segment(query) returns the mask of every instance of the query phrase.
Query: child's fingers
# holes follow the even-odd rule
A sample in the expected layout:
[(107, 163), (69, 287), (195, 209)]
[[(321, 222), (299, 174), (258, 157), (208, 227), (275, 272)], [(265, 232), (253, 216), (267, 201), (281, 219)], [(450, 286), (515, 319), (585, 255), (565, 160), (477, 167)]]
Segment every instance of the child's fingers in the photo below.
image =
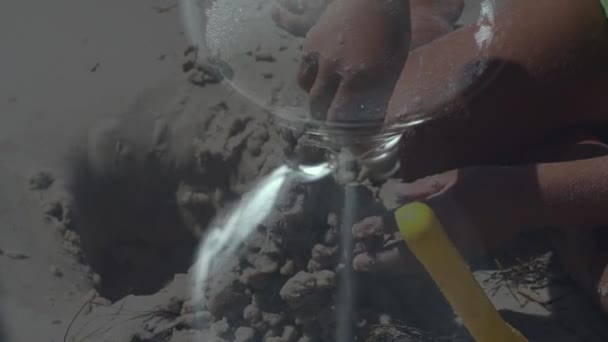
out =
[(421, 265), (416, 260), (414, 256), (408, 251), (405, 245), (402, 244), (397, 247), (375, 253), (363, 253), (356, 256), (353, 261), (353, 267), (356, 271), (363, 272), (391, 272), (413, 274), (421, 271)]
[(327, 113), (335, 96), (335, 95), (340, 84), (340, 76), (334, 72), (334, 69), (330, 62), (319, 61), (319, 69), (314, 83), (309, 93), (310, 109), (313, 118), (324, 121), (327, 117)]
[(352, 106), (352, 101), (354, 100), (347, 87), (342, 83), (339, 87), (328, 110), (327, 117), (327, 121), (332, 122), (346, 121), (346, 117), (350, 111), (347, 109)]
[(327, 121), (332, 122), (349, 122), (360, 123), (377, 118), (384, 113), (385, 106), (380, 102), (384, 102), (381, 98), (382, 94), (372, 89), (359, 89), (353, 86), (351, 82), (343, 78), (327, 114)]
[(302, 37), (306, 35), (311, 26), (308, 16), (294, 13), (279, 4), (275, 4), (272, 9), (272, 17), (275, 22), (278, 26), (296, 36), (300, 36)]
[(356, 271), (365, 272), (381, 272), (397, 268), (401, 262), (401, 256), (397, 247), (392, 249), (372, 254), (370, 253), (365, 253), (357, 255), (353, 261), (353, 267)]
[(436, 177), (428, 177), (416, 181), (411, 183), (405, 183), (397, 184), (395, 193), (397, 197), (397, 202), (405, 204), (406, 203), (415, 201), (424, 200), (442, 190), (443, 186), (440, 182)]

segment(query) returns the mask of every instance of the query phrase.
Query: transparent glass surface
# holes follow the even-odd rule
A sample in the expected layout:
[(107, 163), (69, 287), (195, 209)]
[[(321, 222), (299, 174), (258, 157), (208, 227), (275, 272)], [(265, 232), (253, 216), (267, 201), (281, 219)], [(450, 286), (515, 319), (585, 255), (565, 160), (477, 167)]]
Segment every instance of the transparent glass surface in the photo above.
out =
[[(488, 78), (486, 48), (492, 43), (495, 6), (493, 1), (470, 1), (462, 15), (458, 8), (438, 8), (430, 2), (413, 2), (411, 8), (402, 8), (399, 1), (380, 1), (384, 7), (372, 7), (368, 17), (391, 20), (393, 38), (408, 49), (416, 65), (416, 51), (458, 27), (468, 27), (477, 31), (471, 41), (475, 63), (473, 69), (468, 65), (457, 66), (458, 74), (430, 85), (443, 91), (434, 103), (421, 103), (415, 95), (392, 119), (386, 119), (389, 97), (384, 83), (395, 85), (399, 80), (386, 75), (379, 82), (372, 77), (384, 68), (393, 68), (393, 74), (402, 72), (407, 55), (391, 50), (369, 52), (370, 47), (383, 47), (348, 34), (350, 29), (364, 36), (354, 25), (369, 25), (372, 21), (353, 22), (339, 14), (349, 10), (347, 2), (218, 0), (203, 2), (186, 0), (181, 3), (182, 17), (201, 69), (219, 75), (227, 88), (268, 115), (274, 129), (295, 134), (300, 151), (321, 150), (319, 157), (311, 161), (301, 157), (280, 166), (258, 182), (227, 211), (221, 212), (210, 225), (200, 244), (193, 269), (195, 277), (192, 293), (195, 306), (203, 313), (198, 322), (212, 332), (223, 327), (219, 337), (232, 341), (337, 341), (410, 341), (424, 334), (414, 326), (450, 340), (467, 340), (467, 335), (430, 280), (396, 274), (383, 276), (359, 273), (353, 270), (353, 257), (369, 247), (353, 238), (352, 225), (370, 216), (382, 214), (382, 205), (362, 182), (366, 179), (343, 175), (354, 174), (361, 166), (375, 172), (375, 182), (393, 176), (400, 166), (396, 155), (403, 129), (423, 123), (438, 114), (435, 110), (451, 100), (450, 95), (479, 83), (477, 77)], [(303, 15), (314, 6), (323, 6), (305, 35), (288, 24), (276, 8)], [(376, 247), (396, 243), (399, 237), (385, 233), (375, 241)], [(350, 89), (356, 96), (355, 105), (339, 106)], [(358, 65), (343, 63), (349, 53), (355, 56), (363, 54)], [(459, 63), (441, 57), (436, 63)], [(370, 70), (366, 69), (374, 58), (379, 61)], [(417, 303), (416, 292), (426, 299)]]
[[(339, 13), (348, 11), (348, 5), (330, 1), (284, 1), (278, 5), (272, 1), (239, 1), (235, 0), (201, 1), (181, 1), (182, 16), (188, 37), (198, 53), (198, 63), (214, 73), (220, 74), (226, 85), (253, 104), (271, 114), (277, 125), (307, 136), (308, 143), (332, 151), (348, 150), (360, 161), (366, 160), (372, 165), (386, 159), (395, 159), (394, 154), (400, 135), (406, 127), (415, 125), (437, 116), (437, 109), (454, 100), (455, 94), (467, 90), (467, 96), (475, 96), (475, 90), (468, 90), (474, 84), (477, 89), (481, 87), (479, 78), (489, 81), (498, 68), (489, 69), (486, 48), (491, 44), (496, 7), (495, 1), (467, 1), (467, 11), (460, 14), (457, 3), (414, 1), (411, 5), (409, 26), (406, 12), (399, 8), (399, 1), (389, 2), (389, 15), (401, 17), (391, 24), (394, 30), (414, 31), (392, 40), (402, 40), (411, 49), (427, 44), (458, 27), (472, 26), (475, 31), (470, 55), (475, 57), (464, 65), (453, 65), (461, 62), (446, 56), (426, 63), (451, 65), (457, 71), (448, 78), (438, 79), (432, 75), (418, 75), (421, 84), (414, 83), (406, 101), (387, 118), (386, 111), (395, 79), (385, 74), (374, 80), (374, 75), (384, 69), (393, 68), (391, 73), (398, 74), (403, 70), (400, 62), (392, 63), (394, 59), (405, 61), (405, 56), (388, 48), (395, 43), (379, 44), (374, 53), (365, 52), (367, 41), (357, 42), (357, 37), (348, 34), (359, 25), (369, 25), (364, 19), (361, 23), (341, 17)], [(315, 18), (308, 21), (308, 38), (284, 21), (289, 21), (272, 12), (277, 8), (293, 10), (289, 14)], [(415, 92), (419, 88), (437, 88), (436, 96), (424, 96), (426, 102), (422, 103), (421, 96)], [(357, 54), (360, 49), (363, 56), (351, 60), (361, 63), (343, 62), (342, 50)], [(302, 87), (312, 87), (310, 97)], [(338, 105), (343, 98), (349, 104), (342, 106)], [(384, 172), (394, 172), (398, 167), (392, 167)], [(334, 47), (320, 52), (327, 45)], [(415, 52), (409, 58), (416, 59)]]

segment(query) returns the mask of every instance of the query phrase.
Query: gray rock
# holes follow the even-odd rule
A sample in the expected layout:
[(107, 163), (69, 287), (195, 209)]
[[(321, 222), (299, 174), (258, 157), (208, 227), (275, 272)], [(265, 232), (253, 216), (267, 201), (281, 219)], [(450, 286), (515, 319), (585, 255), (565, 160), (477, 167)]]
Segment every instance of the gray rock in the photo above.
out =
[(291, 310), (294, 317), (302, 321), (314, 320), (320, 311), (331, 302), (331, 292), (324, 283), (322, 288), (317, 286), (317, 277), (313, 274), (305, 272), (300, 272), (288, 280), (280, 290), (280, 296), (288, 305)]
[(226, 340), (217, 336), (210, 332), (193, 330), (176, 330), (172, 335), (168, 342), (191, 342), (195, 341), (214, 342), (227, 342)]
[(314, 274), (314, 275), (316, 279), (316, 287), (319, 289), (332, 289), (335, 287), (336, 283), (336, 273), (332, 271), (327, 270), (323, 270)]
[(338, 256), (338, 247), (330, 247), (319, 244), (316, 244), (313, 248), (311, 252), (312, 260), (314, 260), (320, 264), (323, 267), (333, 268), (337, 262)]
[(211, 331), (218, 336), (225, 338), (230, 334), (231, 329), (229, 324), (226, 318), (222, 318), (224, 319), (215, 322), (211, 324)]
[(14, 251), (8, 251), (4, 252), (4, 254), (7, 257), (14, 260), (25, 260), (30, 258), (28, 254), (22, 252)]
[(55, 265), (51, 265), (49, 268), (50, 273), (54, 276), (57, 277), (61, 277), (63, 276), (63, 272), (56, 266)]
[(275, 328), (279, 326), (285, 319), (285, 314), (283, 313), (274, 313), (264, 312), (263, 311), (262, 316), (263, 321), (267, 323), (270, 327)]
[(295, 327), (291, 325), (286, 325), (283, 330), (283, 332), (282, 336), (285, 342), (296, 342), (296, 341), (299, 336), (297, 331)]
[(297, 307), (301, 305), (303, 301), (305, 301), (307, 297), (314, 293), (316, 286), (316, 279), (313, 274), (301, 271), (287, 281), (281, 289), (280, 294), (281, 298), (287, 302), (292, 307)]
[(212, 279), (206, 292), (208, 310), (217, 318), (225, 317), (230, 318), (240, 318), (244, 308), (250, 303), (250, 299), (245, 292), (245, 285), (239, 281), (238, 277), (235, 271), (229, 271), (218, 275)]
[(35, 190), (39, 191), (48, 189), (54, 182), (55, 180), (54, 176), (49, 173), (50, 172), (41, 171), (32, 176), (29, 180), (29, 186), (31, 190)]
[(253, 342), (255, 338), (256, 333), (254, 329), (250, 327), (241, 327), (237, 328), (234, 334), (235, 338), (235, 342)]
[(281, 275), (290, 276), (294, 275), (296, 273), (296, 269), (295, 264), (293, 260), (290, 259), (286, 261), (280, 269), (280, 273)]
[(243, 283), (248, 285), (255, 289), (261, 290), (267, 285), (271, 278), (268, 274), (264, 273), (257, 269), (252, 267), (248, 267), (241, 273), (240, 279)]

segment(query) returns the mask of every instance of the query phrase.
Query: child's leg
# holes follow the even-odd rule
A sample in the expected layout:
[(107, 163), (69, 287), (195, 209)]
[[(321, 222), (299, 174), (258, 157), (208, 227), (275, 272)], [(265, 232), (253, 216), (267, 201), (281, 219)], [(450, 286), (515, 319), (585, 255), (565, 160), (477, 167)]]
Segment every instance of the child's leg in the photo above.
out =
[[(557, 255), (565, 270), (584, 291), (588, 293), (596, 304), (600, 304), (603, 311), (608, 313), (608, 249), (605, 245), (608, 241), (608, 230), (604, 227), (599, 227), (593, 231), (586, 230), (581, 232), (571, 228), (560, 230), (553, 235), (553, 244)], [(554, 159), (569, 160), (591, 158), (608, 154), (608, 145), (592, 138), (581, 137), (576, 144), (557, 149), (548, 150), (543, 159)]]

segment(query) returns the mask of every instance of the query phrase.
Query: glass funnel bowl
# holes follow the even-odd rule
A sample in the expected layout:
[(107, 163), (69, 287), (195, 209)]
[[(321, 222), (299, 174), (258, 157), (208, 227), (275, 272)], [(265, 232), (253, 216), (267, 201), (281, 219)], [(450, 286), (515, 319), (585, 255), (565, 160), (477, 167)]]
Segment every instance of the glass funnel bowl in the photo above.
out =
[[(353, 224), (378, 210), (371, 191), (352, 182), (345, 187), (323, 177), (331, 171), (320, 164), (296, 175), (283, 166), (261, 181), (222, 217), (214, 222), (202, 246), (195, 267), (197, 276), (194, 297), (204, 303), (201, 312), (211, 312), (210, 316), (201, 315), (199, 322), (228, 341), (351, 341), (377, 337), (376, 341), (391, 340), (374, 329), (407, 311), (412, 316), (438, 318), (429, 304), (422, 309), (411, 306), (416, 299), (406, 293), (423, 293), (429, 282), (409, 280), (408, 290), (401, 289), (400, 277), (370, 277), (354, 273), (351, 266), (353, 245), (350, 231)], [(329, 159), (340, 160), (338, 155), (345, 152), (357, 162), (373, 170), (376, 178), (388, 178), (400, 168), (397, 155), (402, 131), (432, 119), (454, 94), (467, 89), (482, 77), (486, 80), (486, 50), (493, 38), (494, 0), (468, 1), (464, 13), (436, 4), (460, 2), (444, 0), (411, 0), (408, 13), (411, 23), (405, 24), (402, 44), (415, 47), (387, 79), (397, 85), (403, 72), (413, 74), (410, 88), (406, 88), (405, 101), (389, 118), (379, 107), (386, 108), (392, 93), (381, 96), (375, 91), (386, 85), (369, 75), (358, 86), (368, 90), (351, 99), (356, 105), (332, 118), (327, 109), (340, 95), (336, 88), (328, 94), (315, 93), (326, 101), (322, 111), (302, 78), (303, 69), (333, 45), (310, 51), (311, 34), (303, 37), (300, 31), (276, 18), (276, 0), (182, 0), (181, 7), (187, 34), (198, 51), (198, 63), (220, 74), (228, 88), (268, 114), (277, 129), (286, 129), (297, 136), (298, 143), (329, 150)], [(458, 27), (465, 27), (471, 34), (465, 49), (471, 50), (474, 58), (463, 63), (445, 51), (427, 64), (421, 51), (437, 44)], [(368, 47), (344, 31), (327, 29), (320, 32), (337, 46), (349, 44), (352, 52)], [(323, 1), (329, 6), (318, 19), (330, 24), (341, 7), (359, 0)], [(313, 1), (292, 2), (280, 1), (284, 9), (299, 18)], [(438, 79), (436, 75), (417, 70), (434, 70), (435, 65), (438, 69), (449, 67), (457, 71), (449, 78)], [(415, 340), (416, 329), (383, 332), (406, 339)], [(384, 105), (370, 108), (367, 103), (378, 103), (374, 96), (384, 99)], [(436, 92), (437, 96), (423, 96), (424, 91)], [(381, 59), (385, 50), (371, 53)], [(405, 3), (397, 0), (378, 0), (387, 3)], [(362, 23), (360, 32), (371, 28)], [(335, 21), (346, 20), (337, 14)], [(337, 25), (348, 30), (349, 25)]]
[[(485, 49), (492, 42), (495, 7), (494, 0), (469, 0), (463, 13), (461, 0), (413, 0), (409, 2), (410, 12), (400, 9), (407, 1), (383, 0), (366, 3), (381, 3), (393, 27), (385, 30), (389, 34), (402, 30), (406, 32), (389, 44), (373, 44), (363, 39), (374, 40), (374, 35), (358, 38), (374, 22), (365, 18), (377, 17), (378, 8), (373, 6), (358, 22), (341, 15), (352, 7), (349, 3), (365, 3), (359, 0), (182, 0), (181, 7), (187, 35), (198, 51), (198, 62), (216, 70), (233, 90), (272, 115), (278, 125), (305, 135), (307, 142), (334, 152), (345, 149), (365, 164), (379, 166), (386, 177), (398, 168), (395, 152), (399, 142), (399, 136), (405, 128), (425, 121), (438, 114), (436, 109), (443, 106), (482, 77), (487, 80)], [(473, 60), (462, 61), (449, 59), (450, 51), (446, 51), (433, 61), (420, 61), (419, 47), (423, 49), (454, 29), (469, 26), (475, 31), (469, 38), (470, 47), (448, 46), (444, 49), (472, 49)], [(385, 117), (386, 107), (407, 55), (390, 49), (391, 45), (400, 44), (413, 50), (409, 57), (411, 69), (426, 63), (425, 69), (406, 84), (405, 101), (389, 119)], [(447, 79), (434, 77), (427, 64), (435, 64), (441, 67), (450, 66), (456, 71)], [(317, 70), (311, 83), (303, 87), (317, 95), (311, 97), (302, 87), (307, 81), (303, 75), (312, 63)], [(337, 117), (330, 118), (331, 107), (340, 101), (347, 102)], [(345, 82), (352, 69), (362, 70), (363, 77), (357, 77), (356, 82)], [(376, 76), (392, 63), (391, 75)], [(357, 53), (371, 46), (383, 51)], [(336, 64), (328, 74), (322, 71), (328, 64)], [(341, 88), (352, 88), (351, 92), (344, 96)], [(427, 95), (419, 93), (425, 88)], [(396, 20), (391, 15), (402, 16)]]

